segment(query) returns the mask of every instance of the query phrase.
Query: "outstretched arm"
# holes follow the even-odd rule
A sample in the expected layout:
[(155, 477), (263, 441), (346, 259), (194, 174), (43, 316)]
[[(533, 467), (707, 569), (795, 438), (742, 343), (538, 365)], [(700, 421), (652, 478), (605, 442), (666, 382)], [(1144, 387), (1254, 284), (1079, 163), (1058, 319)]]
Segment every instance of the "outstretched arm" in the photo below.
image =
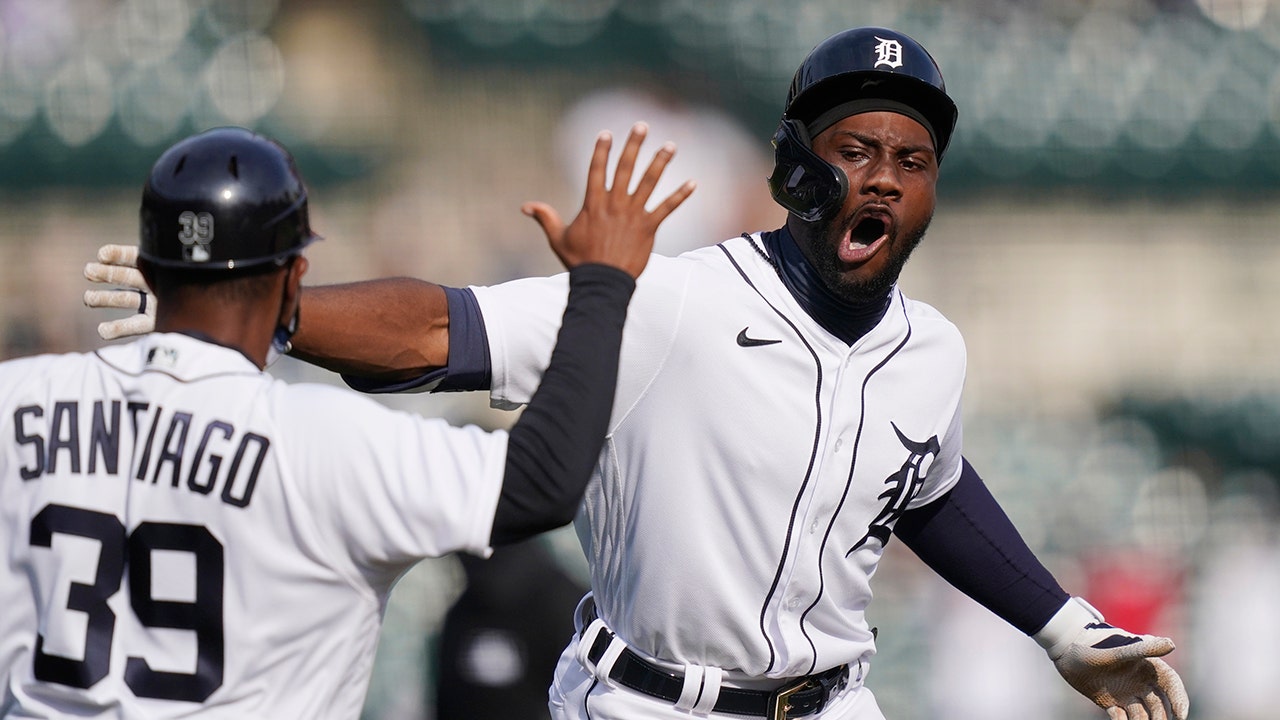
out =
[(961, 477), (954, 487), (939, 499), (903, 514), (893, 531), (917, 556), (946, 581), (1021, 631), (1029, 635), (1042, 628), (1070, 596), (1033, 553), (968, 461), (963, 458)]
[[(418, 377), (431, 368), (444, 367), (448, 361), (448, 310), (444, 288), (433, 283), (409, 278), (388, 278), (368, 281), (303, 288), (299, 327), (292, 339), (292, 356), (337, 372), (384, 382)], [(92, 308), (113, 308), (135, 310), (135, 315), (101, 322), (97, 330), (103, 339), (110, 340), (153, 332), (156, 304), (136, 266), (138, 246), (107, 244), (99, 249), (95, 261), (86, 265), (84, 272), (86, 279), (116, 288), (85, 290), (83, 303)]]
[(965, 459), (960, 480), (948, 493), (930, 504), (904, 513), (893, 532), (942, 578), (1044, 646), (1056, 668), (1072, 687), (1106, 710), (1110, 720), (1186, 720), (1189, 701), (1179, 675), (1159, 657), (1175, 649), (1169, 638), (1133, 634), (1105, 623), (1101, 615), (1080, 598), (1070, 598), (1032, 552), (970, 464)]
[(425, 281), (408, 278), (387, 278), (361, 282), (305, 288), (302, 294), (299, 328), (292, 340), (290, 355), (336, 372), (383, 380), (395, 380), (419, 376), (429, 369), (446, 365), (448, 360), (448, 309), (443, 287)]

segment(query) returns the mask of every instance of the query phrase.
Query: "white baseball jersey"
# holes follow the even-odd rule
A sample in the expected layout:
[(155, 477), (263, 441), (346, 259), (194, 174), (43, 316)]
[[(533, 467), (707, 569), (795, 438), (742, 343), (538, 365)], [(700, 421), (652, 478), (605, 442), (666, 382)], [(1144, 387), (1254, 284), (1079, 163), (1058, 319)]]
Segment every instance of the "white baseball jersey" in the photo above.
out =
[(460, 550), (486, 554), (505, 464), (507, 436), (394, 411), (348, 391), (321, 385), (289, 385), (270, 378), (237, 351), (179, 334), (157, 334), (90, 354), (48, 355), (0, 363), (0, 609), (0, 717), (198, 718), (357, 718), (362, 710), (386, 598), (395, 580), (418, 559)]
[[(817, 324), (790, 295), (772, 265), (743, 237), (671, 258), (652, 256), (633, 296), (624, 333), (619, 381), (609, 435), (576, 524), (590, 567), (599, 616), (631, 647), (661, 661), (723, 668), (730, 676), (783, 678), (804, 675), (871, 656), (875, 642), (863, 614), (872, 597), (870, 581), (893, 525), (903, 511), (935, 500), (958, 480), (961, 466), (961, 396), (966, 354), (959, 331), (936, 310), (893, 291), (891, 307), (881, 322), (850, 347)], [(473, 288), (484, 318), (493, 363), (492, 401), (499, 406), (528, 402), (551, 353), (567, 290), (564, 276)]]

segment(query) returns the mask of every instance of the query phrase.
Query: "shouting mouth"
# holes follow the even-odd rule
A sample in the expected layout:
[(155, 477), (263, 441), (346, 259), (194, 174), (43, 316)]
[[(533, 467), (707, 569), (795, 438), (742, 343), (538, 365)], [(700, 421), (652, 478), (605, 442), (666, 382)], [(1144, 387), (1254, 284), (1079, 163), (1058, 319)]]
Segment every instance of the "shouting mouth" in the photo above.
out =
[(859, 213), (855, 218), (853, 226), (849, 230), (847, 242), (840, 243), (839, 254), (842, 263), (861, 263), (871, 257), (890, 239), (891, 217), (886, 211), (873, 209)]

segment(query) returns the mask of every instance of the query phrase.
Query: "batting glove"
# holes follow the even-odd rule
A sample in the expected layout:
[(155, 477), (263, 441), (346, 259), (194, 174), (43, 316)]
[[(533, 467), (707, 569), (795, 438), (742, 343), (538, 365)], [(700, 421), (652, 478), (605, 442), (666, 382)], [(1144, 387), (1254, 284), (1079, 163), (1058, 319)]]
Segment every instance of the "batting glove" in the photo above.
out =
[(155, 327), (156, 302), (137, 267), (138, 247), (109, 244), (99, 248), (96, 262), (87, 263), (83, 271), (87, 279), (94, 282), (125, 287), (108, 290), (85, 290), (83, 303), (90, 308), (119, 308), (135, 310), (136, 314), (128, 317), (99, 323), (97, 330), (102, 339), (109, 340), (150, 333)]
[(1179, 675), (1166, 663), (1158, 658), (1172, 652), (1175, 646), (1170, 638), (1130, 633), (1107, 624), (1099, 612), (1081, 598), (1071, 598), (1033, 638), (1044, 648), (1060, 674), (1076, 690), (1107, 711), (1110, 720), (1187, 720), (1189, 701)]

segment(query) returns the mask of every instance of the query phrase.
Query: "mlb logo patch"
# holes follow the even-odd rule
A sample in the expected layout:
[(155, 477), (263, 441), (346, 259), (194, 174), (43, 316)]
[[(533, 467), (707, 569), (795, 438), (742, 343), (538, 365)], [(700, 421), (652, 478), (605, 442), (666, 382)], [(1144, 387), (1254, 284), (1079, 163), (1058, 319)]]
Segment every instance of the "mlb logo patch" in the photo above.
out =
[(158, 366), (168, 368), (172, 368), (177, 364), (178, 356), (177, 350), (172, 348), (160, 346), (156, 346), (151, 348), (148, 352), (146, 362), (147, 366)]

